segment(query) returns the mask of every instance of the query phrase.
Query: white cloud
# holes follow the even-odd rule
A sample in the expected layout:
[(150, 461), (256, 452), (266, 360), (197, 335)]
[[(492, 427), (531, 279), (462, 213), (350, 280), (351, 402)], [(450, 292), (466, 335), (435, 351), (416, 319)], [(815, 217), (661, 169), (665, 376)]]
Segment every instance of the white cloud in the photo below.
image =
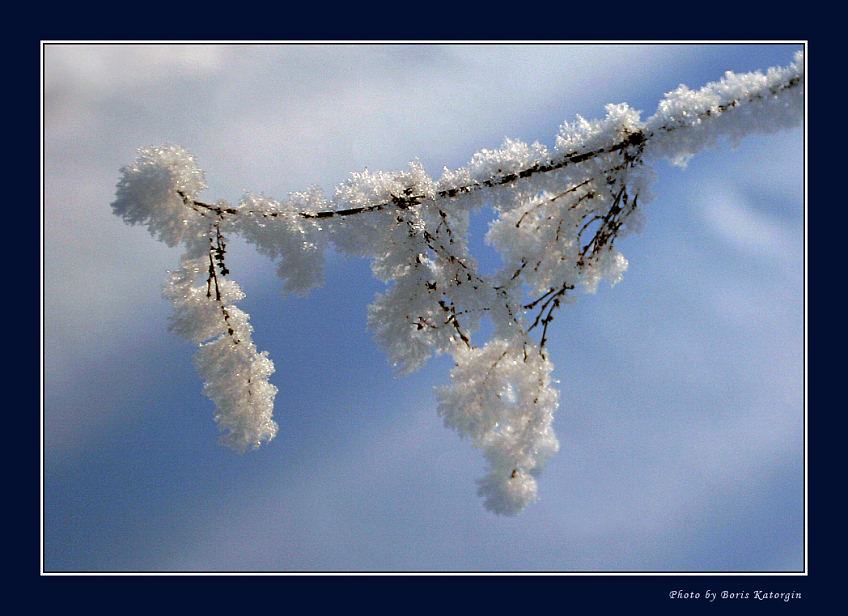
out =
[(767, 209), (755, 209), (745, 195), (733, 186), (725, 183), (715, 183), (705, 187), (703, 194), (709, 195), (709, 199), (702, 199), (701, 211), (704, 220), (710, 229), (722, 240), (733, 247), (744, 258), (758, 258), (777, 262), (783, 266), (800, 264), (803, 260), (802, 247), (802, 238), (796, 229), (789, 228), (779, 217), (769, 214)]
[(228, 48), (214, 45), (122, 44), (48, 44), (44, 46), (45, 62), (45, 88), (48, 93), (79, 95), (86, 92), (89, 97), (107, 94), (112, 95), (131, 96), (133, 92), (149, 87), (156, 82), (161, 82), (180, 77), (196, 78), (220, 70), (224, 64)]

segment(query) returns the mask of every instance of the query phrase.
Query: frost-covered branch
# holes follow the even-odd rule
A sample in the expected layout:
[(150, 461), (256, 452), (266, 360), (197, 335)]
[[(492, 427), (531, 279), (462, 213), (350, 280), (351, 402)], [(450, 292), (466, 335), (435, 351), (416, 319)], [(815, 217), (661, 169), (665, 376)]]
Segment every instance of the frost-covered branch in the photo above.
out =
[[(678, 165), (722, 139), (736, 141), (752, 133), (773, 131), (796, 125), (803, 119), (804, 59), (799, 53), (791, 65), (764, 73), (732, 74), (695, 91), (682, 86), (666, 95), (655, 114), (645, 121), (626, 104), (607, 105), (605, 119), (562, 124), (554, 148), (508, 140), (497, 150), (479, 150), (467, 165), (432, 179), (417, 162), (403, 172), (355, 172), (327, 198), (318, 188), (290, 195), (284, 202), (249, 193), (236, 205), (199, 199), (206, 185), (193, 157), (177, 145), (143, 149), (134, 165), (123, 168), (112, 210), (130, 224), (145, 224), (153, 235), (171, 246), (184, 245), (185, 252), (179, 269), (171, 275), (164, 293), (175, 305), (173, 329), (200, 346), (196, 360), (226, 442), (240, 451), (274, 438), (277, 427), (271, 416), (276, 389), (268, 380), (274, 365), (252, 342), (248, 316), (234, 305), (243, 296), (225, 264), (226, 239), (238, 234), (277, 262), (285, 290), (301, 294), (322, 283), (325, 251), (369, 257), (373, 274), (388, 285), (368, 309), (368, 324), (400, 373), (415, 371), (434, 354), (449, 354), (454, 361), (450, 385), (438, 388), (439, 412), (446, 424), (482, 450), (490, 468), (478, 486), (488, 508), (500, 514), (516, 514), (537, 496), (536, 476), (559, 445), (551, 427), (558, 397), (546, 348), (555, 314), (580, 289), (592, 292), (601, 280), (617, 283), (628, 264), (615, 247), (618, 239), (641, 228), (654, 174), (650, 165), (665, 158)], [(485, 240), (502, 255), (502, 268), (493, 274), (481, 274), (467, 244), (470, 214), (488, 206), (494, 211)], [(487, 341), (475, 339), (484, 316), (495, 326)]]

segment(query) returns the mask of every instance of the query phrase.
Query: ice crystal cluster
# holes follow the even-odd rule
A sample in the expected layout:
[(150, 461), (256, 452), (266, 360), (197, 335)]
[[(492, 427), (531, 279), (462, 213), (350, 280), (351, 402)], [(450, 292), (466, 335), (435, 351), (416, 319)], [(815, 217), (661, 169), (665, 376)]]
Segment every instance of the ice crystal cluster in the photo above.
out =
[[(694, 91), (682, 86), (666, 95), (655, 114), (643, 122), (638, 112), (625, 104), (607, 105), (605, 118), (594, 122), (580, 118), (562, 125), (553, 148), (507, 140), (500, 149), (477, 151), (466, 166), (432, 178), (415, 162), (404, 171), (354, 173), (329, 196), (314, 188), (279, 201), (247, 193), (238, 204), (200, 200), (206, 184), (193, 156), (178, 146), (143, 148), (134, 164), (123, 168), (112, 210), (130, 224), (145, 224), (152, 235), (172, 246), (183, 245), (186, 250), (178, 269), (171, 273), (163, 292), (174, 304), (173, 330), (200, 346), (195, 360), (225, 442), (238, 451), (254, 448), (276, 436), (277, 426), (271, 417), (276, 388), (268, 381), (274, 370), (271, 360), (254, 345), (248, 315), (235, 306), (244, 295), (226, 267), (226, 240), (238, 234), (276, 262), (286, 290), (301, 294), (322, 283), (325, 251), (369, 257), (374, 276), (387, 285), (367, 310), (368, 325), (400, 373), (421, 368), (433, 354), (449, 354), (455, 363), (449, 384), (438, 388), (439, 412), (445, 423), (482, 451), (489, 471), (477, 482), (486, 507), (497, 514), (515, 515), (537, 497), (537, 479), (546, 461), (559, 449), (552, 422), (559, 402), (546, 345), (554, 313), (580, 290), (592, 292), (601, 280), (617, 283), (628, 263), (615, 247), (617, 239), (643, 226), (643, 208), (651, 200), (652, 163), (664, 159), (680, 164), (723, 139), (734, 142), (752, 133), (774, 131), (801, 123), (804, 113), (804, 57), (799, 53), (789, 67), (739, 75), (728, 72), (721, 80)], [(503, 268), (493, 274), (481, 274), (467, 244), (469, 215), (487, 205), (495, 212), (485, 240), (502, 255)], [(474, 338), (484, 316), (494, 325), (487, 341)]]

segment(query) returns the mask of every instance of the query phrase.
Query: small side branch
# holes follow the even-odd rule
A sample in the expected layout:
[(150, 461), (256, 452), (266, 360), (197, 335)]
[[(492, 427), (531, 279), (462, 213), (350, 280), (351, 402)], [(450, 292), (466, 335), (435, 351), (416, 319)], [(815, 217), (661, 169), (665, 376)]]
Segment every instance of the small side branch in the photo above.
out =
[(227, 327), (227, 333), (231, 338), (234, 344), (239, 344), (240, 341), (236, 334), (231, 322), (231, 316), (222, 300), (222, 295), (219, 280), (219, 269), (221, 277), (229, 274), (229, 270), (225, 267), (224, 260), (225, 246), (223, 237), (217, 224), (216, 223), (215, 228), (216, 239), (209, 237), (209, 244), (208, 259), (209, 261), (207, 283), (207, 297), (211, 299), (214, 291), (214, 299), (218, 305), (220, 311)]
[(553, 288), (532, 302), (523, 307), (527, 310), (531, 310), (541, 303), (539, 310), (533, 322), (526, 330), (528, 333), (541, 324), (542, 326), (542, 334), (540, 342), (540, 348), (544, 348), (547, 341), (547, 330), (548, 326), (553, 319), (553, 313), (561, 304), (561, 298), (565, 295), (568, 290), (574, 289), (574, 285), (565, 283), (560, 288)]

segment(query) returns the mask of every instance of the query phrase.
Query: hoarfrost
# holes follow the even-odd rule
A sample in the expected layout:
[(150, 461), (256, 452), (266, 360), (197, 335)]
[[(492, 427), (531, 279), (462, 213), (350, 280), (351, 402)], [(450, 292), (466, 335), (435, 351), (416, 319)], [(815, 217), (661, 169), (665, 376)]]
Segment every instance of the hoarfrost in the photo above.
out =
[[(370, 258), (373, 275), (388, 285), (368, 309), (368, 324), (401, 374), (421, 368), (433, 354), (449, 354), (454, 362), (450, 385), (438, 388), (439, 412), (445, 424), (482, 451), (489, 468), (477, 487), (486, 507), (497, 514), (516, 515), (538, 496), (537, 478), (559, 445), (552, 426), (559, 399), (547, 353), (548, 327), (560, 305), (574, 301), (577, 289), (593, 292), (603, 279), (614, 285), (627, 269), (627, 259), (614, 247), (617, 239), (644, 226), (644, 208), (650, 201), (654, 173), (649, 164), (664, 159), (679, 164), (724, 140), (732, 144), (749, 134), (774, 131), (797, 125), (804, 117), (804, 56), (799, 53), (789, 67), (739, 75), (730, 73), (696, 91), (682, 85), (666, 95), (648, 121), (626, 104), (608, 104), (604, 120), (565, 122), (559, 130), (553, 150), (508, 139), (500, 149), (478, 151), (464, 168), (445, 171), (434, 181), (416, 161), (403, 172), (355, 172), (328, 198), (314, 188), (280, 201), (249, 193), (234, 207), (224, 202), (206, 203), (198, 199), (206, 185), (193, 157), (177, 145), (142, 149), (135, 163), (122, 169), (112, 210), (129, 224), (141, 224), (169, 246), (185, 245), (185, 257), (166, 283), (165, 296), (174, 303), (173, 330), (199, 346), (195, 360), (226, 444), (241, 452), (272, 439), (278, 429), (271, 416), (277, 388), (269, 382), (274, 363), (254, 345), (248, 315), (234, 305), (244, 296), (225, 265), (226, 236), (237, 233), (275, 261), (286, 292), (304, 293), (322, 283), (326, 250)], [(495, 211), (485, 241), (501, 254), (503, 267), (493, 274), (481, 275), (467, 243), (469, 215), (487, 204)], [(484, 316), (494, 325), (490, 338), (481, 345), (474, 338)]]

